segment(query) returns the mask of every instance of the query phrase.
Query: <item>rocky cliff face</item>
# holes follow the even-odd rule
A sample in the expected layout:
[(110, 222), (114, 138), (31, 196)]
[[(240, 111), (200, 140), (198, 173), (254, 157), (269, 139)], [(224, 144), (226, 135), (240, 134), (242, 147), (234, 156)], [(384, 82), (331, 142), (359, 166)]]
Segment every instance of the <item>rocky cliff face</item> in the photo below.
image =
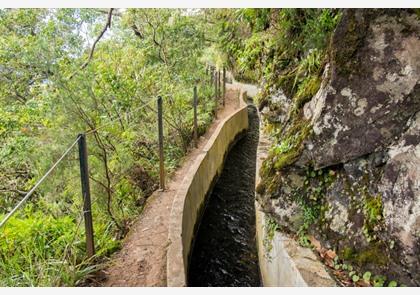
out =
[(314, 235), (326, 245), (334, 249), (344, 260), (352, 262), (362, 270), (383, 273), (409, 285), (420, 285), (420, 61), (420, 20), (413, 11), (397, 10), (346, 10), (332, 37), (330, 49), (329, 61), (324, 71), (321, 87), (314, 97), (298, 110), (298, 115), (291, 119), (292, 101), (274, 89), (270, 97), (271, 106), (262, 110), (270, 119), (282, 123), (282, 140), (272, 149), (278, 151), (265, 162), (265, 181), (258, 190), (258, 199), (265, 211), (270, 213), (284, 230), (295, 232), (304, 230)]

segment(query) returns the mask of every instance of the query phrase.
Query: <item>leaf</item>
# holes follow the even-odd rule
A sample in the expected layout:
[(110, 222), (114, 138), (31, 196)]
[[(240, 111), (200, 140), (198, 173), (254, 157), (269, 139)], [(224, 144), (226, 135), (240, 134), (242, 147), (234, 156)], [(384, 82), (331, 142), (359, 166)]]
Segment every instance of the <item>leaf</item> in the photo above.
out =
[(373, 278), (373, 280), (374, 286), (377, 287), (381, 287), (383, 286), (386, 279), (386, 277), (385, 276), (377, 275)]
[(333, 267), (337, 270), (339, 270), (341, 266), (340, 264), (337, 264)]
[(397, 282), (395, 281), (390, 281), (388, 285), (388, 287), (397, 287)]
[(368, 271), (363, 274), (363, 278), (365, 281), (369, 281), (371, 277), (371, 272)]
[(353, 275), (352, 278), (353, 282), (358, 282), (360, 278), (358, 275)]

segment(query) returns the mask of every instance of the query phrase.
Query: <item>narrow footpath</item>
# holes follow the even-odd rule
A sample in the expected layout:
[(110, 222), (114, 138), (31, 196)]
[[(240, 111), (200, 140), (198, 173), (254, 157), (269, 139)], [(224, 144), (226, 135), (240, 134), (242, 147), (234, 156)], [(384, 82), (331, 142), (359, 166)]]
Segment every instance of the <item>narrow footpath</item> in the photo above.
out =
[(180, 167), (168, 182), (167, 188), (164, 192), (158, 191), (154, 192), (147, 202), (143, 211), (131, 228), (129, 233), (125, 239), (121, 250), (111, 257), (111, 260), (108, 266), (104, 271), (105, 278), (100, 282), (94, 285), (105, 286), (166, 286), (166, 259), (168, 243), (168, 236), (169, 218), (174, 197), (193, 160), (201, 153), (208, 140), (222, 120), (227, 117), (239, 108), (239, 91), (230, 84), (226, 84), (227, 89), (226, 93), (225, 106), (218, 109), (217, 117), (204, 136), (200, 137), (198, 147), (190, 151), (183, 161)]

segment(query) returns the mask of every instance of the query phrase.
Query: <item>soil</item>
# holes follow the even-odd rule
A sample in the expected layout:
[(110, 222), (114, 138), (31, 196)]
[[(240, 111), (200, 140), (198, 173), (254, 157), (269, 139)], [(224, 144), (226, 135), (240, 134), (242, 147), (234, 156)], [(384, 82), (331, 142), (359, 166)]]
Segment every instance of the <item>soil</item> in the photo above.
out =
[(179, 169), (173, 174), (169, 180), (165, 191), (155, 191), (147, 201), (145, 206), (142, 212), (131, 228), (123, 243), (122, 249), (111, 257), (110, 261), (102, 274), (102, 281), (92, 285), (103, 286), (166, 286), (166, 259), (168, 243), (168, 231), (169, 221), (173, 200), (180, 185), (187, 172), (190, 165), (195, 158), (202, 150), (218, 125), (225, 118), (231, 114), (239, 107), (239, 90), (227, 83), (225, 106), (220, 105), (218, 109), (216, 118), (211, 125), (205, 134), (199, 138), (198, 147), (191, 149), (182, 162)]

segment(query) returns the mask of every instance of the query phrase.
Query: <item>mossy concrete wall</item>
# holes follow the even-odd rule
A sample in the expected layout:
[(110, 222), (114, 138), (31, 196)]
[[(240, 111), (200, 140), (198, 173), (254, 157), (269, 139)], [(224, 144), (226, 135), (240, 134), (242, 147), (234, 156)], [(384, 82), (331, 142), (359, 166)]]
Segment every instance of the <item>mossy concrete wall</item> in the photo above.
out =
[(224, 160), (229, 148), (239, 135), (243, 133), (248, 127), (248, 113), (246, 104), (243, 101), (244, 93), (241, 93), (239, 109), (219, 123), (215, 131), (207, 143), (202, 152), (195, 160), (184, 179), (180, 189), (177, 191), (172, 208), (169, 227), (169, 243), (167, 255), (167, 286), (172, 287), (179, 287), (187, 285), (187, 279), (189, 256), (197, 225), (200, 220), (206, 197), (214, 182), (220, 174), (223, 168)]
[[(272, 287), (290, 287), (321, 286), (336, 286), (335, 282), (326, 271), (324, 266), (310, 249), (301, 247), (295, 240), (283, 233), (276, 231), (270, 235), (266, 230), (267, 215), (261, 211), (258, 202), (255, 202), (256, 212), (256, 231), (259, 262), (260, 269), (263, 286)], [(256, 187), (261, 180), (259, 173), (263, 161), (267, 156), (268, 150), (271, 145), (270, 141), (260, 128), (260, 139), (257, 152), (257, 156)]]

